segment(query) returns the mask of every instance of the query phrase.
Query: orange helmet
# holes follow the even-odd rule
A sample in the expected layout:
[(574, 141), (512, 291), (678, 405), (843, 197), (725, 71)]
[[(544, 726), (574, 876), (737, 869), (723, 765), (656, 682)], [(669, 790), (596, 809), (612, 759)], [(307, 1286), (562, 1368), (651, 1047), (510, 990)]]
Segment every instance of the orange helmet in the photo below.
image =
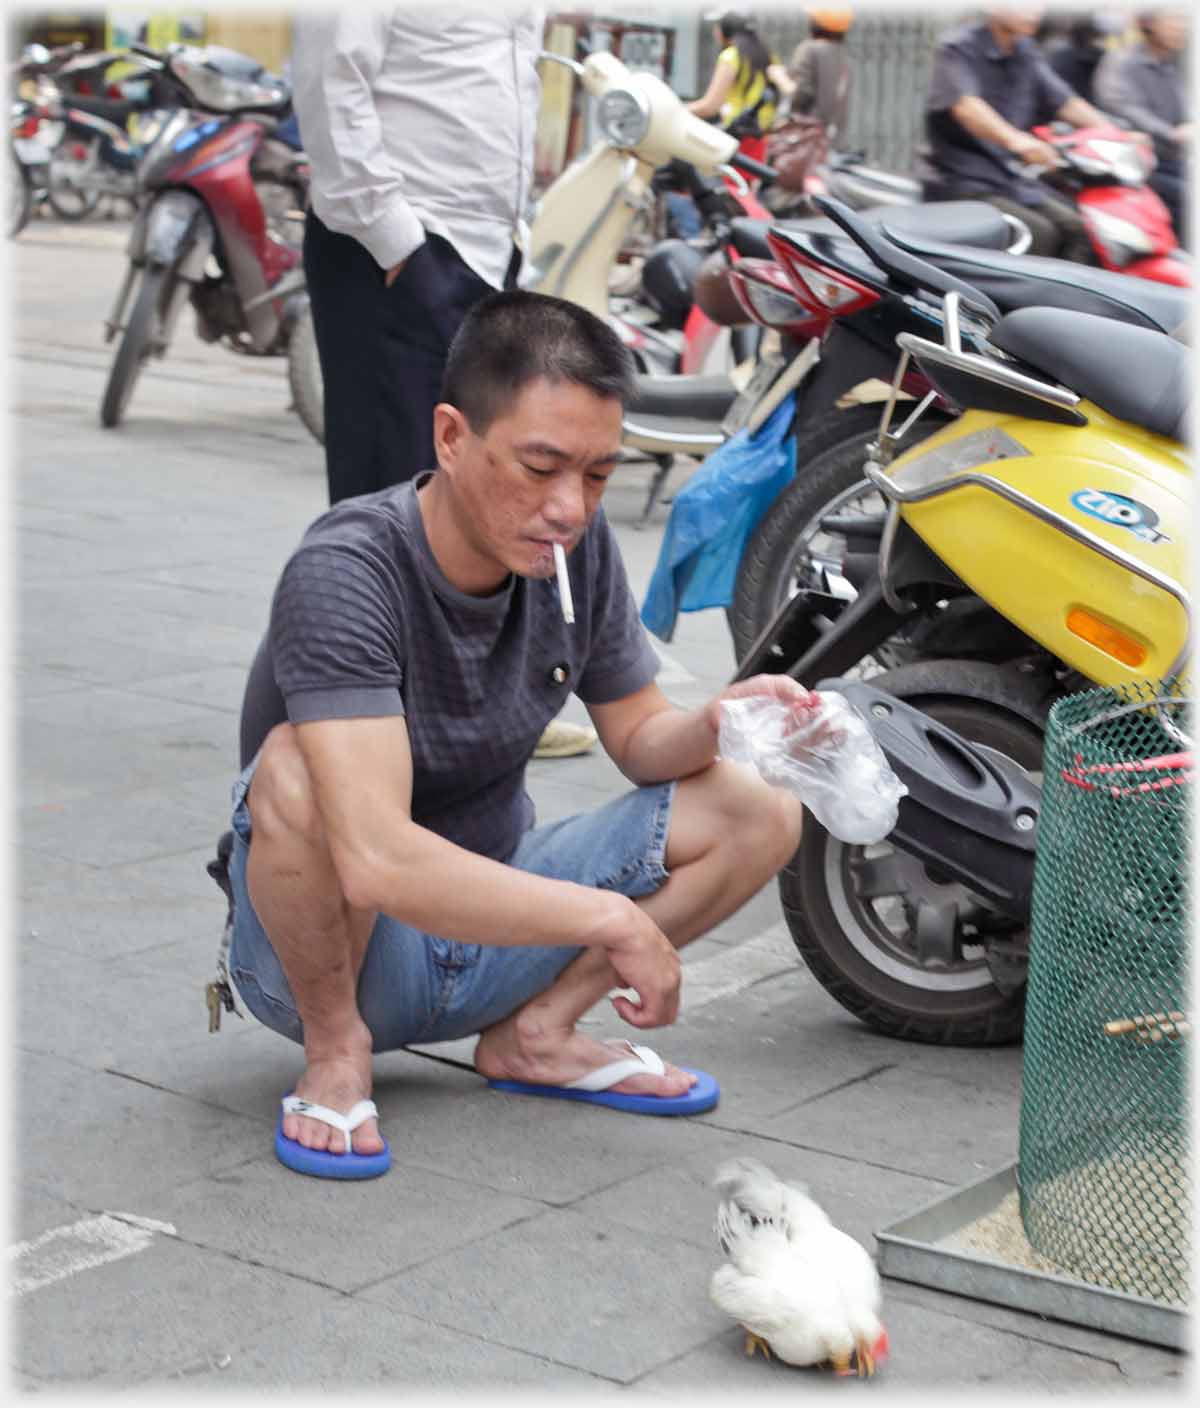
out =
[(852, 7), (824, 7), (817, 5), (805, 6), (805, 13), (812, 24), (824, 30), (834, 33), (846, 33), (853, 23), (854, 13)]

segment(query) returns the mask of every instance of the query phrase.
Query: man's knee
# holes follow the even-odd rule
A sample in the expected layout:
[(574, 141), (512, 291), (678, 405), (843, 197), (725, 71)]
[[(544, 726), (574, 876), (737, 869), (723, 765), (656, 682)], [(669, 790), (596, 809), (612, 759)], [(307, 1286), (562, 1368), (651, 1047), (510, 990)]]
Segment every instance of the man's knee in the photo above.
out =
[(718, 763), (722, 786), (721, 820), (726, 842), (744, 852), (747, 864), (769, 876), (774, 874), (792, 858), (800, 842), (803, 816), (803, 806), (793, 794), (780, 787), (767, 784), (744, 768), (725, 763)]
[(262, 747), (246, 801), (254, 834), (271, 838), (294, 835), (315, 839), (321, 833), (321, 824), (310, 777), (291, 724), (283, 723), (272, 729)]

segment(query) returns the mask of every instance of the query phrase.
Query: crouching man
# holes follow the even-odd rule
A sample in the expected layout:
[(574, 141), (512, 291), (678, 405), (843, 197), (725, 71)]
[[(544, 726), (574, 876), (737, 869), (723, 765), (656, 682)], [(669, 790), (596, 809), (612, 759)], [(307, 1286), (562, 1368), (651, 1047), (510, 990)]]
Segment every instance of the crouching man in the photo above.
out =
[[(633, 988), (641, 1001), (614, 998), (618, 1015), (639, 1030), (674, 1023), (681, 993), (678, 949), (731, 915), (789, 860), (800, 839), (801, 804), (716, 758), (720, 698), (688, 713), (671, 705), (653, 681), (657, 667), (600, 502), (620, 452), (622, 410), (632, 391), (632, 364), (613, 332), (579, 306), (528, 292), (490, 295), (469, 313), (452, 345), (433, 428), (438, 468), (402, 485), (341, 503), (315, 520), (282, 572), (245, 694), (231, 870), (235, 904), (230, 969), (245, 1002), (261, 1021), (304, 1046), (305, 1068), (281, 1113), (275, 1149), (285, 1165), (320, 1176), (367, 1177), (385, 1171), (390, 1157), (371, 1100), (372, 1052), (478, 1034), (475, 1067), (501, 1089), (595, 1101), (647, 1113), (686, 1114), (713, 1107), (719, 1094), (713, 1077), (665, 1064), (644, 1045), (603, 1043), (576, 1029), (577, 1019), (615, 987)], [(572, 690), (586, 705), (605, 749), (634, 788), (596, 811), (537, 827), (523, 774), (542, 730)], [(813, 698), (791, 678), (760, 676), (721, 695), (771, 694), (803, 710)], [(567, 623), (555, 571), (555, 544), (565, 551), (575, 622)]]

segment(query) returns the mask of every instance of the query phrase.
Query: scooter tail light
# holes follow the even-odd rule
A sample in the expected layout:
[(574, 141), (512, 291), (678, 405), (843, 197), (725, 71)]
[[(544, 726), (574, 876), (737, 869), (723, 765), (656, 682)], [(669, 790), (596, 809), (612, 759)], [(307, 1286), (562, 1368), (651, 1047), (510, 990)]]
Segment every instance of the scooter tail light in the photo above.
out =
[(731, 270), (728, 277), (736, 298), (751, 319), (766, 326), (785, 328), (813, 322), (813, 311), (798, 300), (789, 289), (778, 286), (773, 280), (756, 276), (743, 267), (750, 261), (742, 261), (742, 267)]
[(792, 268), (792, 272), (825, 310), (842, 314), (864, 307), (878, 300), (878, 295), (873, 291), (822, 269), (808, 268), (796, 263)]

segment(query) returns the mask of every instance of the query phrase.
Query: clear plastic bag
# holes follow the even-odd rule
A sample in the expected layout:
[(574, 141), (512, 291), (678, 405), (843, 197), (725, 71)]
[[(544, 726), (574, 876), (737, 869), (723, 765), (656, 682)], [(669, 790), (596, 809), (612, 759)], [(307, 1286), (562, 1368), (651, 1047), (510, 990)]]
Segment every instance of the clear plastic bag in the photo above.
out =
[(868, 844), (884, 839), (896, 825), (899, 801), (908, 791), (893, 772), (866, 722), (841, 693), (816, 692), (819, 707), (802, 710), (765, 696), (722, 700), (718, 745), (721, 758), (751, 767), (767, 782), (790, 789), (832, 835), (847, 843)]

